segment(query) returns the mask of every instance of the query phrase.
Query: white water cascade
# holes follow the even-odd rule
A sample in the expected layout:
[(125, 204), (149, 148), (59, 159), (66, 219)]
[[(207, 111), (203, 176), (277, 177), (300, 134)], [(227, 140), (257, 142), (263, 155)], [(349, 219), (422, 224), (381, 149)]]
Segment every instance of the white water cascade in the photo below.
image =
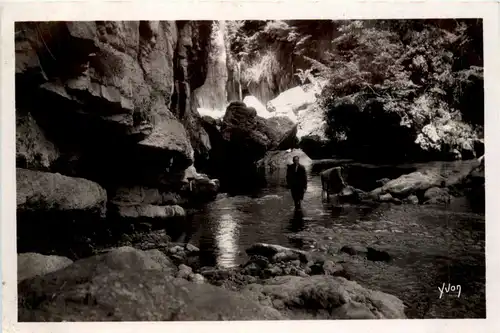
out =
[(224, 115), (227, 104), (227, 91), (226, 87), (228, 79), (227, 54), (224, 35), (225, 33), (225, 21), (214, 21), (212, 28), (211, 41), (206, 80), (203, 85), (194, 91), (194, 100), (198, 111), (201, 116), (207, 115), (214, 118), (219, 118)]

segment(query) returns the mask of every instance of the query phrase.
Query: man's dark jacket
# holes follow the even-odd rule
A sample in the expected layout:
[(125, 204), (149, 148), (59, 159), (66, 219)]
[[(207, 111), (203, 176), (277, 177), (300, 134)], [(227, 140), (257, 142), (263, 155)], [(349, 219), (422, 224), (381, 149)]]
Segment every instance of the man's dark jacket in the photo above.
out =
[(296, 167), (295, 164), (288, 165), (286, 179), (288, 188), (294, 191), (305, 191), (307, 187), (307, 176), (306, 171), (304, 166), (300, 164)]

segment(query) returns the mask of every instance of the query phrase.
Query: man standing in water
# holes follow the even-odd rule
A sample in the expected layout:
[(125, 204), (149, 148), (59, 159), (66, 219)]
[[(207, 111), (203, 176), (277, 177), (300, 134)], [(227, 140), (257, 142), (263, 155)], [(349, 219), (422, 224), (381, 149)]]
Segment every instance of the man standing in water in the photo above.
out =
[(303, 200), (304, 194), (307, 188), (307, 176), (306, 171), (304, 166), (299, 163), (299, 157), (294, 155), (293, 160), (293, 164), (289, 165), (287, 169), (287, 173), (286, 178), (288, 188), (291, 190), (291, 194), (295, 205), (295, 209), (298, 210), (301, 208), (301, 201)]

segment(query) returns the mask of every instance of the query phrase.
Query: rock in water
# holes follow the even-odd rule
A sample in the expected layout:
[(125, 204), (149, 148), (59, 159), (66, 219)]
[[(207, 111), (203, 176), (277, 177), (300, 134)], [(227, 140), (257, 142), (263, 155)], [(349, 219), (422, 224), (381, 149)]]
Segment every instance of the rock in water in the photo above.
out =
[(451, 199), (451, 197), (447, 188), (432, 187), (425, 191), (424, 196), (424, 203), (431, 204), (442, 204), (449, 203)]
[(94, 182), (81, 178), (68, 177), (57, 173), (52, 173), (28, 170), (16, 168), (17, 184), (17, 206), (18, 212), (26, 211), (47, 212), (51, 211), (70, 212), (93, 212), (104, 217), (106, 210), (106, 206), (107, 196), (106, 192), (101, 186)]
[(427, 172), (425, 171), (419, 171), (404, 175), (403, 175), (395, 179), (391, 180), (386, 183), (379, 189), (373, 191), (379, 191), (383, 194), (388, 193), (395, 197), (405, 197), (414, 193), (418, 191), (424, 191), (430, 188), (435, 186), (439, 186), (444, 179), (441, 175), (436, 173), (432, 171)]
[(246, 296), (207, 284), (200, 284), (172, 277), (167, 268), (152, 259), (147, 253), (129, 248), (119, 248), (107, 254), (80, 260), (63, 269), (41, 277), (25, 280), (19, 284), (19, 300), (18, 307), (19, 321), (133, 321), (248, 320), (285, 319), (277, 310), (263, 306)]
[(44, 255), (37, 253), (22, 253), (17, 255), (17, 265), (18, 283), (26, 279), (32, 278), (36, 276), (40, 276), (62, 269), (72, 264), (74, 262), (68, 258), (60, 256), (50, 255)]
[(301, 261), (307, 262), (309, 258), (309, 254), (305, 251), (289, 248), (283, 246), (272, 244), (261, 243), (257, 243), (246, 249), (246, 253), (249, 255), (263, 256), (269, 259), (273, 258), (282, 258), (278, 260), (286, 260), (283, 258), (291, 258), (290, 260), (296, 259), (295, 254), (299, 257)]
[(251, 284), (244, 289), (254, 294), (256, 299), (261, 295), (265, 295), (272, 300), (281, 300), (293, 319), (310, 318), (310, 311), (314, 308), (314, 319), (405, 319), (404, 304), (399, 298), (389, 294), (364, 288), (355, 282), (344, 278), (321, 275), (316, 275), (307, 278), (288, 276), (277, 277), (266, 281), (264, 285)]

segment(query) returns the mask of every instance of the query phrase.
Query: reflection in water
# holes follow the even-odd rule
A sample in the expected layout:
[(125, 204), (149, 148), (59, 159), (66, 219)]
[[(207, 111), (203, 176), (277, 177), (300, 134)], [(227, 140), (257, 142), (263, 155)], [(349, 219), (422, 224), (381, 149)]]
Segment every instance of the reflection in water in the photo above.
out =
[(302, 210), (295, 210), (293, 216), (290, 221), (290, 224), (288, 230), (291, 232), (299, 232), (305, 229), (305, 224), (304, 215)]
[(216, 246), (218, 250), (217, 266), (221, 267), (226, 268), (237, 266), (238, 246), (237, 242), (238, 236), (238, 225), (235, 221), (230, 214), (224, 214), (220, 216), (219, 224), (218, 222), (217, 226), (217, 230), (215, 232)]

